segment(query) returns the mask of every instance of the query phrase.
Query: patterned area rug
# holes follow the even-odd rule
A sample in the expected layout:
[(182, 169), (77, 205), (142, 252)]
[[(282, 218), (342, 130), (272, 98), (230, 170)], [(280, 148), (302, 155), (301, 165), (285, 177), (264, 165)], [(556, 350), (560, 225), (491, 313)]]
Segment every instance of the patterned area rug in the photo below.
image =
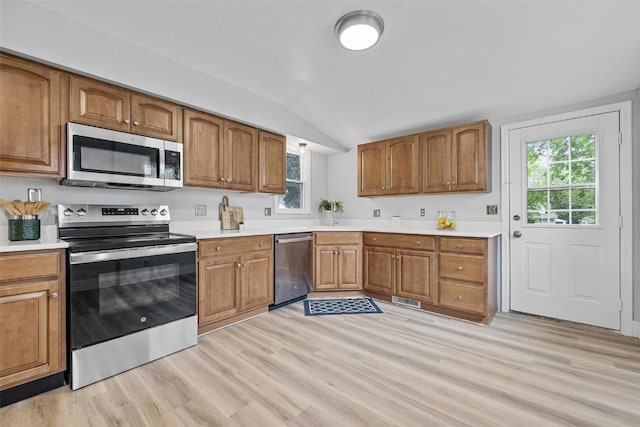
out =
[(353, 314), (364, 313), (382, 313), (382, 311), (374, 302), (371, 298), (342, 298), (338, 299), (308, 299), (304, 301), (305, 315), (309, 316), (316, 315)]

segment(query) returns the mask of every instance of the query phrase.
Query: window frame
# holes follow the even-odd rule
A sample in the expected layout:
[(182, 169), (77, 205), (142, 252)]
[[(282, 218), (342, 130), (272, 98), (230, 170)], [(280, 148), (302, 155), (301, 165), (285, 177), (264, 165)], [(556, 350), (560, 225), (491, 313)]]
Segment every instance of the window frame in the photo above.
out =
[(300, 157), (300, 181), (287, 179), (285, 171), (285, 182), (294, 182), (302, 184), (301, 199), (302, 208), (298, 209), (284, 208), (280, 206), (280, 201), (281, 197), (284, 197), (284, 194), (274, 195), (274, 214), (293, 214), (298, 215), (303, 214), (307, 215), (311, 214), (310, 191), (311, 184), (310, 175), (311, 164), (310, 162), (311, 154), (308, 149), (304, 153), (300, 153), (299, 148), (296, 146), (287, 145), (286, 153), (296, 155)]

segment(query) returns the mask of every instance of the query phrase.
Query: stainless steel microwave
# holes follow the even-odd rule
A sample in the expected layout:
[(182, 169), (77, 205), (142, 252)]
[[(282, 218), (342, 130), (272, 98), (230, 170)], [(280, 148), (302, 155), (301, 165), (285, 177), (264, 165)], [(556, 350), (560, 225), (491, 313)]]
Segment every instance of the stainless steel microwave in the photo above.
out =
[(61, 181), (62, 185), (166, 191), (183, 187), (183, 147), (180, 143), (73, 123), (67, 123), (67, 177)]

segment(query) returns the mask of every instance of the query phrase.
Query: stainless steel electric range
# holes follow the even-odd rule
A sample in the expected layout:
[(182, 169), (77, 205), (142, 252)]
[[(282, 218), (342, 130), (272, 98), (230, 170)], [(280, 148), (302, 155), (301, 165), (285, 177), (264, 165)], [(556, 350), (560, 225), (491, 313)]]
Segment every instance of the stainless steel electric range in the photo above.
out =
[(196, 296), (196, 237), (169, 233), (170, 214), (168, 206), (58, 205), (59, 237), (68, 243), (67, 315), (69, 358), (69, 380), (72, 389), (76, 389), (196, 344), (197, 340)]

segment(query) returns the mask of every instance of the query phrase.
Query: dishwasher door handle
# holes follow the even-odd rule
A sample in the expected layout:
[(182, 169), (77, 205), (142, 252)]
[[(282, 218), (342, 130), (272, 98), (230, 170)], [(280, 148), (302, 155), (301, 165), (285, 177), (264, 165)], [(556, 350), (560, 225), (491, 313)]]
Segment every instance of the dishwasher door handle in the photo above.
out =
[(304, 237), (295, 238), (283, 239), (276, 239), (276, 243), (283, 244), (300, 242), (309, 241), (313, 240), (313, 236), (308, 236)]

